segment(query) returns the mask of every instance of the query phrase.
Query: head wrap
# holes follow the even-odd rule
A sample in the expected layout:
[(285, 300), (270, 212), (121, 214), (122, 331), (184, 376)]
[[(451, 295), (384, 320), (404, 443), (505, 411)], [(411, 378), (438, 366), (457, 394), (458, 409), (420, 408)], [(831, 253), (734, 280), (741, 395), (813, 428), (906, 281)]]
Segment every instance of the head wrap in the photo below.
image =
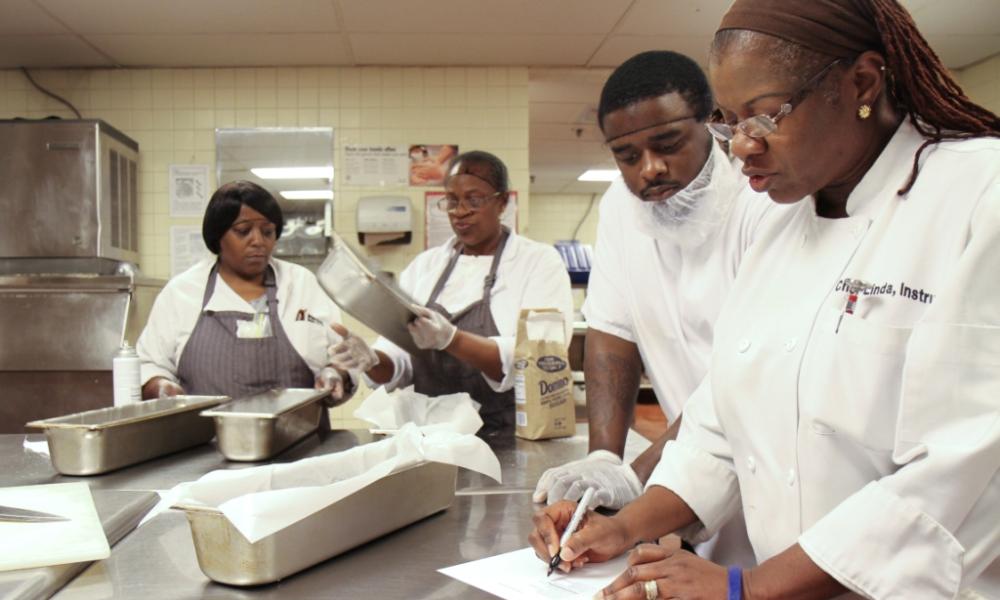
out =
[(501, 193), (506, 193), (509, 189), (509, 180), (506, 167), (502, 161), (493, 154), (483, 151), (470, 151), (459, 155), (452, 160), (444, 182), (446, 186), (449, 179), (458, 175), (471, 175), (483, 181)]
[(773, 36), (791, 42), (832, 57), (841, 58), (850, 58), (870, 49), (885, 53), (869, 0), (736, 0), (723, 18), (718, 31), (732, 29), (749, 30)]

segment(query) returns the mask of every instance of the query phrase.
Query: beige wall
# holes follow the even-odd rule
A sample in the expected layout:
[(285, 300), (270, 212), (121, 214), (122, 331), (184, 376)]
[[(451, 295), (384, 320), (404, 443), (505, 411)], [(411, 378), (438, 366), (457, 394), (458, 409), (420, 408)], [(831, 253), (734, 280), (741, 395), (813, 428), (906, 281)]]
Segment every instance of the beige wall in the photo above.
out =
[(591, 244), (595, 243), (596, 237), (598, 211), (602, 193), (592, 194), (536, 194), (532, 196), (530, 226), (522, 231), (527, 235), (540, 242), (553, 243), (559, 240), (573, 240), (573, 234), (579, 224), (577, 239), (583, 242)]
[[(171, 163), (202, 163), (211, 165), (214, 179), (214, 129), (227, 127), (330, 126), (335, 129), (336, 167), (341, 169), (344, 144), (455, 143), (463, 150), (481, 149), (496, 153), (510, 169), (512, 188), (519, 192), (521, 226), (530, 227), (531, 220), (528, 163), (528, 76), (526, 68), (404, 68), (370, 67), (362, 68), (303, 68), (39, 70), (32, 72), (37, 82), (71, 101), (86, 118), (101, 118), (140, 142), (140, 264), (145, 274), (166, 279), (170, 276), (169, 226), (200, 223), (200, 219), (176, 219), (169, 216), (167, 173)], [(347, 187), (335, 181), (335, 229), (356, 241), (355, 210), (358, 197), (374, 193), (401, 193), (410, 196), (414, 207), (414, 240), (410, 245), (377, 248), (372, 251), (384, 268), (398, 272), (423, 248), (423, 199), (426, 188), (395, 187), (375, 188)], [(35, 90), (18, 70), (0, 70), (0, 118), (59, 116), (72, 118), (69, 109)], [(349, 414), (368, 390), (361, 390), (354, 402), (331, 412), (336, 426), (354, 425)], [(365, 328), (347, 318), (348, 326), (369, 338), (375, 337)]]
[[(170, 219), (166, 171), (170, 163), (205, 163), (214, 166), (214, 129), (218, 127), (332, 126), (335, 130), (337, 168), (343, 164), (340, 149), (346, 144), (457, 143), (461, 150), (482, 149), (496, 153), (509, 167), (512, 187), (519, 192), (522, 225), (530, 224), (530, 193), (528, 187), (528, 81), (526, 68), (307, 68), (35, 70), (36, 81), (72, 102), (88, 118), (101, 118), (140, 142), (140, 249), (142, 270), (155, 277), (169, 277), (169, 225), (200, 223), (199, 219)], [(423, 247), (423, 188), (396, 187), (380, 188), (349, 187), (335, 182), (335, 229), (346, 236), (355, 237), (355, 208), (358, 197), (373, 193), (402, 193), (410, 196), (414, 205), (414, 242), (407, 246), (374, 249), (385, 269), (400, 271)], [(68, 109), (33, 89), (19, 70), (0, 71), (0, 117), (72, 116)]]
[(999, 54), (957, 72), (959, 82), (968, 96), (975, 102), (987, 108), (996, 114), (1000, 115), (1000, 54)]

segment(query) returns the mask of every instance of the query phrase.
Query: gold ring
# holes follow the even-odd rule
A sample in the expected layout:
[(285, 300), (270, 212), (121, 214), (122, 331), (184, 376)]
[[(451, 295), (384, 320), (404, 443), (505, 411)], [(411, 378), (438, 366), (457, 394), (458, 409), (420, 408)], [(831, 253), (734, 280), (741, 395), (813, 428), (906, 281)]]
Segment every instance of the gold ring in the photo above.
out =
[(644, 583), (644, 587), (646, 598), (646, 600), (655, 600), (658, 596), (658, 583), (654, 580), (649, 580)]

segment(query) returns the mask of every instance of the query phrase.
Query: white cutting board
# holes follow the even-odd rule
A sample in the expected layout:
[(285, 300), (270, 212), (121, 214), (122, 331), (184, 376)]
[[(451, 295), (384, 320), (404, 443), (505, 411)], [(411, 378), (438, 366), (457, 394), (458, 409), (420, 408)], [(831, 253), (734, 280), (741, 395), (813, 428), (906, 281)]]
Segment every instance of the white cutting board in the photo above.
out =
[(34, 523), (0, 521), (0, 571), (105, 559), (110, 555), (110, 548), (93, 501), (88, 483), (76, 483), (54, 484), (0, 488), (0, 504), (51, 513), (66, 517), (69, 521)]

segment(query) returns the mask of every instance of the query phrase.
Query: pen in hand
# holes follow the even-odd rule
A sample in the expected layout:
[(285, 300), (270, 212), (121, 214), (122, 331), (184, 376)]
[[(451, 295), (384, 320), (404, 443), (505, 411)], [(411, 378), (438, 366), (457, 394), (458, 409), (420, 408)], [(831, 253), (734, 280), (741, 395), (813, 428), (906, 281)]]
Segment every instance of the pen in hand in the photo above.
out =
[(595, 488), (589, 486), (584, 493), (576, 508), (568, 525), (561, 536), (559, 546), (555, 554), (550, 561), (547, 576), (551, 575), (561, 562), (560, 554), (563, 547), (579, 525), (582, 518), (587, 511), (588, 506), (595, 492)]

